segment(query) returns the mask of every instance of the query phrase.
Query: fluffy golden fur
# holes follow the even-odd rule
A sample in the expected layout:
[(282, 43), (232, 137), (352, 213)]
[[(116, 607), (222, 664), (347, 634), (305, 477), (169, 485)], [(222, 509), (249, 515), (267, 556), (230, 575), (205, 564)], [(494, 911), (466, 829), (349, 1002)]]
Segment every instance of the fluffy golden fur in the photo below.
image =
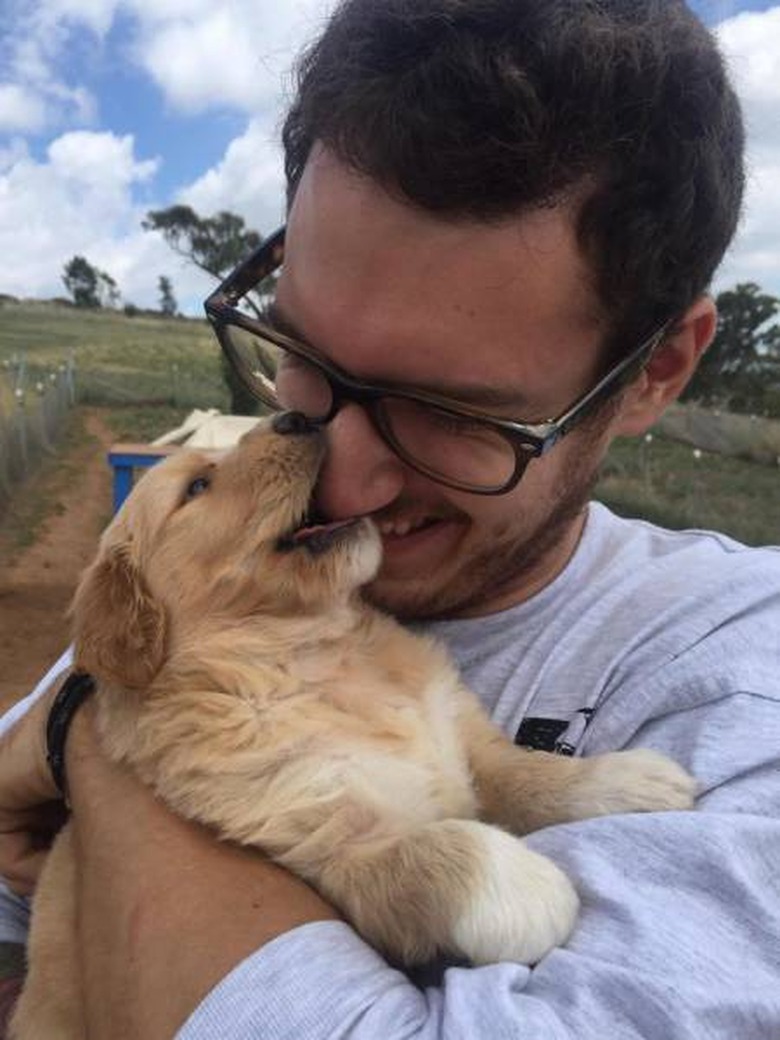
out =
[[(127, 764), (177, 812), (209, 826), (223, 838), (256, 847), (318, 888), (372, 944), (398, 963), (413, 964), (445, 952), (481, 963), (507, 959), (533, 963), (569, 936), (579, 904), (570, 882), (554, 864), (529, 850), (515, 835), (559, 822), (616, 811), (679, 809), (691, 805), (693, 782), (678, 766), (649, 751), (625, 752), (582, 760), (517, 749), (489, 722), (438, 644), (409, 632), (365, 604), (358, 593), (380, 565), (381, 541), (370, 519), (317, 527), (305, 519), (324, 449), (317, 433), (279, 435), (263, 424), (218, 459), (183, 450), (144, 476), (103, 537), (97, 558), (80, 581), (73, 608), (77, 665), (98, 678), (98, 725), (109, 757)], [(77, 1040), (83, 1036), (73, 949), (75, 934), (69, 890), (73, 870), (67, 828), (55, 846), (35, 897), (29, 979), (14, 1022), (16, 1040)]]

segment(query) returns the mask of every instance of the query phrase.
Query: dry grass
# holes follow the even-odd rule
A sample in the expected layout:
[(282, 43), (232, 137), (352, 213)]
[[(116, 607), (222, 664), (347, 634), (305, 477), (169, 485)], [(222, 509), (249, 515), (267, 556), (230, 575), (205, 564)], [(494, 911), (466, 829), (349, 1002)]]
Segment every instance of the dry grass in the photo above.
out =
[(3, 303), (0, 312), (0, 365), (14, 357), (24, 357), (32, 380), (73, 357), (76, 365), (79, 397), (82, 402), (105, 405), (121, 405), (145, 403), (168, 404), (184, 407), (227, 407), (228, 395), (221, 373), (219, 347), (205, 320), (145, 316), (128, 317), (122, 312), (105, 309), (92, 311), (43, 301), (30, 301), (21, 303)]
[(706, 452), (656, 436), (649, 440), (619, 440), (613, 445), (596, 492), (597, 497), (622, 515), (641, 517), (671, 528), (702, 528), (722, 531), (748, 544), (780, 544), (780, 474), (777, 465), (771, 466)]

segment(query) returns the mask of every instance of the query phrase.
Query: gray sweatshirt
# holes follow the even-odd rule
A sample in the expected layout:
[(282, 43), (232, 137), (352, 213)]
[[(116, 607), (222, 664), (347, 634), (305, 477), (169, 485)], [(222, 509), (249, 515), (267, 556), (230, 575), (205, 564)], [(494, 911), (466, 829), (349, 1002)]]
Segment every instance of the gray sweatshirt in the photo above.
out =
[[(630, 1040), (780, 1040), (780, 549), (748, 549), (722, 536), (703, 532), (668, 532), (642, 522), (621, 520), (594, 503), (580, 545), (565, 571), (530, 602), (488, 617), (425, 626), (448, 643), (466, 678), (500, 726), (518, 742), (583, 755), (625, 748), (652, 747), (673, 757), (696, 776), (701, 794), (694, 812), (614, 816), (548, 828), (528, 838), (528, 845), (554, 859), (572, 877), (583, 904), (572, 939), (531, 969), (510, 962), (477, 968), (441, 965), (423, 982), (394, 971), (344, 923), (320, 922), (299, 927), (273, 941), (239, 964), (206, 998), (179, 1033), (179, 1040), (411, 1040), (415, 1038), (454, 1040)], [(8, 898), (0, 906), (0, 940), (21, 936), (21, 909)]]

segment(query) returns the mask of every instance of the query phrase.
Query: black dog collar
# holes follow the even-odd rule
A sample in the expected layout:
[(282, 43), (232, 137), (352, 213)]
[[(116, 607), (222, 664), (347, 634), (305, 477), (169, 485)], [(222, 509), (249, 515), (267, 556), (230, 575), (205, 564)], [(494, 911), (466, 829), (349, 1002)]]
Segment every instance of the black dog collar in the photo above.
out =
[(46, 730), (47, 761), (55, 783), (62, 795), (66, 797), (65, 758), (65, 742), (70, 725), (77, 710), (95, 688), (95, 680), (88, 674), (74, 671), (65, 681), (52, 703), (49, 713)]

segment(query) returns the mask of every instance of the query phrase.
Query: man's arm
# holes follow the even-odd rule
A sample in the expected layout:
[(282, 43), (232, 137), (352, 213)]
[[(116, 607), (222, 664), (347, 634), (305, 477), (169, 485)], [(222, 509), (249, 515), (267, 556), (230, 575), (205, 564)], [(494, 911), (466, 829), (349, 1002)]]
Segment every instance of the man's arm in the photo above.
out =
[(68, 741), (67, 770), (80, 883), (78, 897), (81, 949), (90, 1036), (153, 1040), (171, 1037), (208, 992), (235, 964), (276, 937), (306, 922), (336, 919), (336, 912), (304, 883), (251, 850), (218, 841), (203, 828), (172, 815), (137, 779), (109, 762), (97, 748), (88, 707), (74, 721)]
[(547, 829), (529, 839), (529, 845), (555, 859), (574, 879), (584, 902), (579, 926), (567, 948), (554, 951), (533, 970), (511, 964), (447, 971), (442, 986), (422, 992), (375, 954), (306, 887), (253, 855), (219, 843), (199, 829), (172, 818), (133, 780), (92, 760), (85, 718), (74, 731), (73, 792), (83, 869), (82, 920), (89, 936), (88, 997), (95, 1036), (117, 1035), (116, 1022), (123, 1022), (122, 1037), (164, 1038), (179, 1030), (180, 1040), (260, 1040), (459, 1038), (627, 1038), (701, 1040), (704, 1022), (709, 1037), (760, 1040), (780, 1033), (777, 956), (780, 914), (775, 865), (780, 855), (780, 823), (768, 813), (780, 800), (780, 779), (771, 749), (780, 746), (780, 714), (776, 701), (741, 694), (724, 700), (693, 730), (687, 712), (655, 723), (651, 743), (660, 748), (678, 741), (682, 730), (693, 749), (716, 747), (718, 761), (739, 763), (746, 725), (762, 734), (762, 747), (751, 767), (715, 784), (698, 812), (615, 816)]
[(0, 787), (0, 859), (3, 877), (0, 881), (0, 1040), (6, 1036), (8, 1022), (23, 984), (26, 968), (25, 946), (29, 915), (28, 903), (21, 897), (32, 892), (52, 837), (64, 819), (64, 812), (46, 766), (43, 746), (45, 721), (51, 699), (72, 659), (68, 650), (47, 673), (31, 693), (16, 704), (0, 718), (0, 767), (3, 783)]

